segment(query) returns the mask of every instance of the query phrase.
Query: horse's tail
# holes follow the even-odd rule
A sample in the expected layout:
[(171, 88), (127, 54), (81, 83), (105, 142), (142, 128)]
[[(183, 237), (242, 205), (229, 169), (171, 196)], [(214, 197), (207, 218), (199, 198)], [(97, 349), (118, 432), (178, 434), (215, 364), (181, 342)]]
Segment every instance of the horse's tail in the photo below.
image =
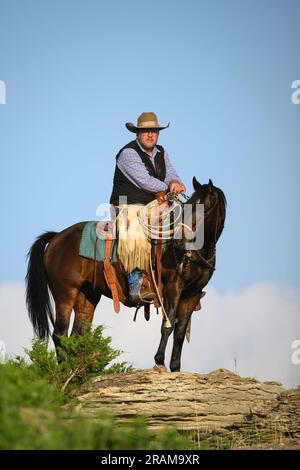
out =
[(26, 278), (26, 301), (29, 317), (33, 326), (35, 334), (42, 339), (47, 339), (50, 333), (49, 324), (49, 318), (53, 326), (54, 324), (54, 319), (50, 296), (49, 297), (48, 283), (46, 271), (44, 263), (44, 251), (47, 244), (56, 234), (56, 232), (46, 232), (38, 237), (31, 247), (27, 255), (28, 261), (28, 266)]

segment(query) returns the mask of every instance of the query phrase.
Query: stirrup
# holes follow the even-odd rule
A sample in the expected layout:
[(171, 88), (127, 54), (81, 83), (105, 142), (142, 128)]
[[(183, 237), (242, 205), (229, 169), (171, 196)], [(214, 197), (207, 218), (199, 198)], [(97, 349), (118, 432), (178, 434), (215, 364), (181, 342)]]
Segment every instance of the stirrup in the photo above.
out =
[(129, 299), (131, 303), (135, 306), (146, 303), (152, 303), (156, 296), (156, 294), (155, 293), (149, 292), (141, 293), (141, 282), (139, 282), (139, 285), (135, 284), (129, 288)]

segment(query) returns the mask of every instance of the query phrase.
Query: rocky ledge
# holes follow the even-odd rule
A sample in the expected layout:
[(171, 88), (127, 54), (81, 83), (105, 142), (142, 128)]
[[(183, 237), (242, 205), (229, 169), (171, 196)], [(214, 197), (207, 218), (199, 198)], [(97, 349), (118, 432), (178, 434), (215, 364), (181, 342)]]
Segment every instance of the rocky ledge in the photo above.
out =
[(151, 430), (155, 431), (171, 425), (179, 430), (195, 431), (205, 436), (214, 433), (221, 435), (236, 433), (240, 436), (262, 434), (265, 440), (272, 439), (277, 436), (292, 438), (299, 443), (300, 437), (300, 387), (292, 390), (285, 390), (279, 382), (261, 382), (252, 378), (243, 378), (226, 369), (219, 369), (208, 374), (201, 374), (185, 372), (173, 373), (159, 373), (153, 370), (139, 370), (132, 372), (98, 377), (81, 389), (77, 411), (89, 418), (95, 418), (104, 412), (112, 412), (120, 423), (126, 423), (138, 415), (145, 417)]

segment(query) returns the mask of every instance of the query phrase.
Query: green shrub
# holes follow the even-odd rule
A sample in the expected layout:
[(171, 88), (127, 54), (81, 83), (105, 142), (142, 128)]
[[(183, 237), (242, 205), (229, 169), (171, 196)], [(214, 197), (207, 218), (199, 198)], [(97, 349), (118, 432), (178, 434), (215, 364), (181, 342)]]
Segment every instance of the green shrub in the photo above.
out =
[(32, 348), (27, 352), (32, 362), (28, 365), (22, 357), (0, 366), (0, 421), (1, 425), (0, 442), (0, 449), (56, 449), (113, 450), (126, 449), (130, 450), (147, 449), (179, 449), (186, 448), (188, 442), (174, 430), (169, 429), (155, 436), (151, 435), (143, 418), (140, 417), (125, 427), (118, 424), (113, 416), (101, 415), (95, 420), (72, 414), (72, 408), (63, 406), (84, 382), (95, 375), (131, 371), (132, 367), (126, 362), (111, 364), (122, 352), (111, 347), (111, 338), (103, 338), (103, 326), (99, 326), (93, 330), (89, 328), (83, 336), (61, 337), (60, 357), (65, 359), (57, 364), (56, 353), (48, 349), (48, 343), (37, 339), (33, 341)]
[(62, 405), (65, 395), (54, 385), (49, 384), (45, 378), (38, 378), (34, 369), (23, 361), (11, 362), (0, 366), (0, 420), (1, 424), (0, 443), (0, 449), (10, 449), (14, 450), (25, 449), (60, 449), (109, 450), (126, 449), (130, 450), (147, 449), (182, 449), (187, 445), (185, 440), (174, 430), (168, 430), (154, 437), (150, 433), (145, 422), (142, 418), (138, 418), (126, 427), (118, 425), (115, 418), (109, 415), (101, 415), (96, 419), (88, 419), (81, 416), (69, 415)]
[(90, 378), (100, 374), (106, 374), (132, 371), (132, 366), (126, 362), (116, 363), (111, 365), (111, 362), (121, 355), (122, 351), (111, 347), (111, 337), (103, 337), (104, 326), (97, 326), (93, 331), (91, 327), (87, 328), (84, 335), (73, 335), (69, 337), (60, 336), (61, 345), (58, 351), (61, 360), (58, 364), (54, 350), (49, 351), (47, 341), (42, 341), (38, 339), (33, 340), (32, 349), (26, 351), (32, 362), (31, 368), (38, 377), (43, 377), (50, 383), (54, 383), (68, 396), (82, 384)]
[(63, 396), (55, 385), (48, 384), (42, 379), (37, 377), (33, 370), (24, 363), (26, 362), (18, 363), (9, 362), (8, 364), (0, 365), (0, 420), (1, 424), (0, 443), (0, 449), (24, 449), (31, 448), (32, 444), (37, 449), (43, 448), (48, 439), (47, 432), (44, 428), (47, 422), (47, 430), (63, 402)]

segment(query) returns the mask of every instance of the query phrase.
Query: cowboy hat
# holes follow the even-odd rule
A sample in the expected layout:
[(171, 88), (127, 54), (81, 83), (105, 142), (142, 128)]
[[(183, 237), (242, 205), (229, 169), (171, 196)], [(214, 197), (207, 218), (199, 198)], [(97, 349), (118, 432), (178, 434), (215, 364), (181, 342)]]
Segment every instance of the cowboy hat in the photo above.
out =
[(168, 127), (169, 127), (170, 123), (169, 123), (165, 126), (161, 126), (158, 122), (156, 114), (153, 112), (144, 112), (138, 117), (136, 127), (133, 123), (127, 122), (125, 125), (128, 130), (136, 134), (139, 130), (144, 129), (155, 129), (162, 130)]

